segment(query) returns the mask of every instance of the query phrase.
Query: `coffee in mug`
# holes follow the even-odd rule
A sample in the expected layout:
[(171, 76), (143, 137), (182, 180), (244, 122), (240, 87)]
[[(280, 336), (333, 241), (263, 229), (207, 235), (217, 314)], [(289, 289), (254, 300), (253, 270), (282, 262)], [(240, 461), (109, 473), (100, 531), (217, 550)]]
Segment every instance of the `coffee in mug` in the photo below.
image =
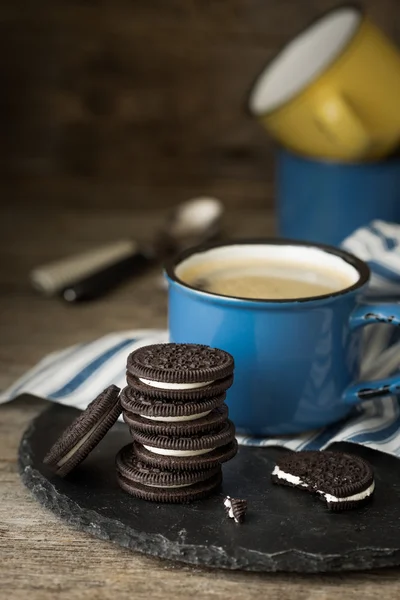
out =
[(354, 282), (352, 277), (333, 266), (329, 267), (324, 264), (315, 264), (310, 258), (309, 263), (295, 251), (285, 258), (277, 257), (272, 246), (268, 247), (247, 246), (246, 251), (243, 246), (238, 246), (236, 251), (234, 245), (230, 249), (230, 257), (224, 256), (225, 248), (215, 249), (209, 259), (198, 262), (195, 255), (178, 267), (177, 274), (181, 281), (197, 289), (225, 296), (266, 300), (284, 300), (315, 297), (336, 292), (351, 286)]

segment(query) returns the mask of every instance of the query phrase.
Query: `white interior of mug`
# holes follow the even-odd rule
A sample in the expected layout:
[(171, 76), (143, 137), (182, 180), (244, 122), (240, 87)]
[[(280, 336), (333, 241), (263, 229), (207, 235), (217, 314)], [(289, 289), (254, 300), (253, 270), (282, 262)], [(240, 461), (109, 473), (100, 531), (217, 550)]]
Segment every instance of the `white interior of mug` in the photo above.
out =
[(175, 268), (175, 276), (184, 283), (187, 279), (187, 274), (194, 271), (200, 273), (205, 277), (209, 274), (223, 272), (224, 268), (232, 268), (230, 264), (245, 264), (246, 274), (251, 274), (251, 267), (247, 266), (247, 260), (252, 263), (254, 269), (265, 267), (264, 276), (298, 279), (302, 276), (306, 282), (315, 283), (321, 282), (321, 277), (333, 282), (332, 293), (347, 289), (360, 281), (360, 272), (342, 257), (315, 246), (283, 244), (268, 244), (256, 243), (254, 244), (235, 244), (216, 247), (202, 251), (196, 252), (178, 264)]
[(290, 42), (268, 66), (258, 79), (251, 94), (249, 105), (251, 110), (256, 116), (271, 111), (289, 100), (305, 87), (330, 65), (352, 38), (362, 18), (360, 11), (352, 7), (343, 7), (323, 17)]

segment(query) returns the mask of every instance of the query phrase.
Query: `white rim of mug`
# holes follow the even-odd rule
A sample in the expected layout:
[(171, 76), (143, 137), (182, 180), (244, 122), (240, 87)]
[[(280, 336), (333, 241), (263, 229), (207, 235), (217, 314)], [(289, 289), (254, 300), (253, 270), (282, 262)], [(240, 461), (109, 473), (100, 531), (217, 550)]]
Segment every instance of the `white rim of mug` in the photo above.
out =
[(321, 73), (308, 82), (290, 97), (278, 105), (266, 110), (257, 112), (252, 107), (253, 97), (258, 84), (275, 62), (288, 47), (301, 36), (321, 21), (325, 19), (331, 14), (338, 12), (344, 9), (352, 9), (359, 13), (360, 19), (353, 35), (345, 44), (331, 61), (326, 65), (325, 70), (330, 68), (348, 49), (351, 45), (366, 18), (366, 12), (364, 6), (356, 2), (346, 2), (335, 6), (318, 15), (290, 37), (264, 65), (252, 82), (246, 97), (245, 109), (247, 113), (256, 118), (265, 117), (283, 109), (291, 103), (293, 99), (301, 95), (308, 86), (310, 86)]

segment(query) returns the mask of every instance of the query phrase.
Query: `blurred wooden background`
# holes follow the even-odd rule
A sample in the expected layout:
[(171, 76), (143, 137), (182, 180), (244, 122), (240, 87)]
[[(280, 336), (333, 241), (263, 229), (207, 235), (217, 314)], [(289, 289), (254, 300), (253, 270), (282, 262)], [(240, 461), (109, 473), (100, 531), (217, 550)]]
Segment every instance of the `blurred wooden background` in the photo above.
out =
[[(2, 183), (9, 190), (2, 200), (33, 207), (119, 208), (168, 206), (197, 193), (216, 194), (230, 206), (262, 207), (273, 202), (273, 159), (270, 141), (261, 129), (244, 111), (245, 96), (255, 75), (282, 44), (321, 12), (337, 4), (329, 0), (4, 0), (1, 4), (0, 34), (1, 158)], [(400, 0), (370, 0), (363, 3), (377, 23), (400, 42)]]

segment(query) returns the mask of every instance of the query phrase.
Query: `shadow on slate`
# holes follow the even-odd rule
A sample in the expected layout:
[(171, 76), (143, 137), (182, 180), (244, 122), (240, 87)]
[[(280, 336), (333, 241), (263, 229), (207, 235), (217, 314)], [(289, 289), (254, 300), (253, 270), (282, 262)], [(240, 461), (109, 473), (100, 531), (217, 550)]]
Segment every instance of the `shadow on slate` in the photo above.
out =
[[(373, 569), (379, 567), (400, 565), (400, 461), (384, 454), (349, 444), (337, 444), (333, 449), (345, 449), (367, 458), (375, 469), (376, 493), (373, 501), (361, 509), (342, 513), (330, 513), (322, 501), (305, 492), (270, 484), (270, 475), (276, 458), (284, 450), (275, 448), (271, 449), (240, 448), (237, 457), (224, 466), (224, 483), (218, 495), (187, 505), (162, 505), (135, 499), (118, 488), (115, 477), (114, 459), (118, 450), (130, 441), (127, 425), (120, 423), (116, 424), (89, 457), (66, 479), (55, 477), (42, 462), (45, 453), (65, 428), (78, 414), (78, 410), (55, 404), (34, 420), (22, 438), (19, 450), (19, 461), (22, 480), (39, 502), (68, 523), (98, 537), (145, 554), (206, 567), (271, 572), (281, 571), (310, 573)], [(245, 523), (240, 526), (227, 518), (223, 506), (223, 498), (227, 495), (248, 499), (248, 510)]]

